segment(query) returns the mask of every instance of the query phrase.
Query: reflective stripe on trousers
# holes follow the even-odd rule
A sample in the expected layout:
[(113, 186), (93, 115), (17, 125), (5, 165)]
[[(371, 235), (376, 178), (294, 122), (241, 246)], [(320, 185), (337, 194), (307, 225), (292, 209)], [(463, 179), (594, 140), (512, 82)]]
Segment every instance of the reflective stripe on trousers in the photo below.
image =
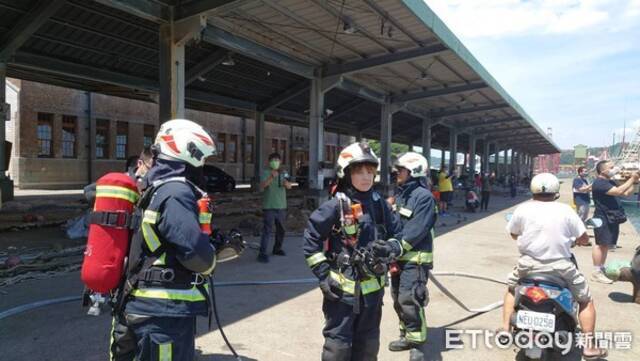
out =
[[(374, 277), (360, 281), (360, 285), (363, 296), (380, 290), (384, 288), (385, 282), (384, 276), (378, 279)], [(339, 283), (343, 292), (347, 293), (351, 295), (355, 294), (355, 281), (347, 278), (342, 274), (336, 272), (332, 270), (330, 273), (330, 277)]]

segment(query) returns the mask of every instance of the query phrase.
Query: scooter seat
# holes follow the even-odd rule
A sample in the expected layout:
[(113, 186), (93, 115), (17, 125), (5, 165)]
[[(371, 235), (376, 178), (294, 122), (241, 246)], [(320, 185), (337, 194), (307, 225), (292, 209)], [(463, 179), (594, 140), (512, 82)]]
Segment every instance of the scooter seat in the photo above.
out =
[(561, 288), (568, 288), (567, 283), (560, 277), (551, 274), (541, 273), (534, 273), (526, 276), (519, 281), (520, 284), (527, 283), (532, 283), (538, 285), (542, 283), (557, 286)]

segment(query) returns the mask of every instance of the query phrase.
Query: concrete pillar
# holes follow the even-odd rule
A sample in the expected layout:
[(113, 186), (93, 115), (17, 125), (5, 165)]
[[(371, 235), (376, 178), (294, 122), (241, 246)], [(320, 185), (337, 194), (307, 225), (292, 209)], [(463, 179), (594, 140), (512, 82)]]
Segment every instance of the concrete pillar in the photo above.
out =
[(450, 129), (450, 135), (449, 150), (450, 154), (449, 167), (450, 172), (454, 172), (456, 168), (457, 158), (457, 142), (458, 136), (455, 130), (451, 128)]
[(475, 175), (476, 171), (476, 155), (477, 137), (472, 135), (473, 136), (470, 136), (469, 159), (469, 164), (470, 174), (471, 176)]
[[(505, 174), (508, 174), (508, 169), (509, 159), (508, 157), (509, 149), (505, 148), (504, 151), (504, 159), (503, 157), (504, 170)], [(513, 160), (513, 153), (511, 153), (511, 163)]]
[(427, 159), (429, 166), (431, 166), (431, 161), (430, 157), (431, 151), (432, 129), (430, 121), (427, 119), (422, 119), (422, 152), (423, 156)]
[(490, 154), (490, 145), (486, 138), (483, 141), (483, 149), (481, 165), (481, 170), (482, 174), (490, 172), (489, 160)]
[(530, 160), (527, 171), (528, 172), (527, 176), (532, 176), (534, 171), (537, 157), (536, 155), (530, 155)]
[(467, 151), (469, 150), (465, 150), (464, 152), (463, 150), (463, 163), (462, 170), (461, 174), (464, 174), (466, 170), (468, 163), (468, 155)]
[(88, 144), (87, 159), (87, 174), (88, 180), (87, 185), (93, 182), (95, 178), (95, 170), (93, 165), (93, 161), (95, 157), (96, 132), (95, 121), (93, 118), (92, 103), (92, 92), (86, 92), (86, 105), (87, 133)]
[(10, 119), (11, 111), (7, 102), (6, 104), (6, 63), (0, 63), (0, 184), (1, 198), (2, 202), (8, 201), (13, 199), (13, 181), (7, 177), (5, 173), (8, 167), (8, 165), (5, 159), (6, 155), (5, 149), (6, 125), (6, 120)]
[(161, 25), (159, 31), (159, 77), (160, 81), (159, 98), (159, 119), (160, 123), (170, 119), (181, 118), (185, 118), (185, 47), (188, 42), (192, 40), (199, 40), (207, 24), (206, 16), (200, 15), (176, 23), (171, 21), (167, 24)]
[(159, 58), (160, 62), (159, 67), (159, 77), (160, 81), (159, 98), (159, 123), (161, 124), (168, 120), (178, 118), (184, 118), (184, 114), (185, 60), (185, 50), (183, 45), (178, 45), (174, 40), (174, 27), (171, 23), (160, 26), (159, 35)]
[(254, 136), (255, 142), (254, 151), (254, 173), (253, 182), (254, 190), (258, 190), (264, 168), (264, 140), (265, 118), (263, 112), (255, 112), (255, 131)]
[(446, 165), (445, 158), (445, 149), (443, 149), (445, 148), (441, 149), (441, 162), (440, 167), (442, 167)]
[(380, 154), (381, 163), (380, 172), (380, 182), (385, 190), (390, 184), (390, 172), (389, 172), (391, 157), (391, 149), (392, 127), (393, 110), (391, 103), (384, 103), (381, 108), (381, 113), (380, 146), (381, 147)]
[(240, 150), (241, 163), (242, 167), (241, 171), (241, 175), (243, 182), (246, 182), (246, 152), (247, 130), (247, 121), (244, 115), (241, 119), (242, 125), (241, 125)]
[(323, 160), (324, 138), (324, 94), (322, 90), (322, 81), (319, 77), (311, 80), (310, 98), (309, 131), (309, 188), (313, 190), (323, 190), (323, 180), (320, 174), (321, 169), (320, 164)]

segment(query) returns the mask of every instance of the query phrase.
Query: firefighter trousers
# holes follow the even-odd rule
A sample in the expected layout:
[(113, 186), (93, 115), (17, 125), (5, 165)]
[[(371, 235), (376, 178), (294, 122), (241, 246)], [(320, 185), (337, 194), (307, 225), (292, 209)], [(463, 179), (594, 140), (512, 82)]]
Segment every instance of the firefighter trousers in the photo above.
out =
[(410, 342), (416, 344), (421, 344), (426, 342), (427, 332), (427, 328), (424, 309), (428, 302), (428, 291), (426, 287), (430, 267), (413, 263), (405, 263), (400, 265), (401, 273), (391, 276), (391, 294), (394, 304), (394, 308), (399, 318), (400, 330), (401, 336), (406, 338)]
[(119, 317), (114, 317), (110, 349), (110, 361), (152, 361), (163, 360), (170, 361), (193, 361), (195, 353), (196, 316), (168, 317), (142, 316), (127, 315), (125, 322)]
[[(326, 299), (323, 302), (323, 311), (325, 318), (325, 325), (323, 332), (325, 339), (322, 356), (322, 361), (376, 361), (380, 343), (380, 324), (382, 312), (382, 299), (375, 306), (367, 307), (361, 304), (359, 315), (353, 312), (353, 306), (340, 301), (330, 301)], [(380, 298), (382, 298), (383, 292), (379, 290)]]

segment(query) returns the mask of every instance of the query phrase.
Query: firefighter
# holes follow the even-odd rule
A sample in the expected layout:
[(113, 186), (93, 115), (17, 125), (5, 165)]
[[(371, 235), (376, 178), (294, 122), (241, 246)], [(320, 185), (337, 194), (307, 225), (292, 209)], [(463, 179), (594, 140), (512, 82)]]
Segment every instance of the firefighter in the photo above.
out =
[(391, 292), (394, 303), (394, 308), (399, 317), (400, 325), (400, 338), (389, 344), (389, 351), (398, 351), (411, 350), (411, 360), (422, 360), (420, 346), (426, 342), (427, 326), (423, 308), (428, 304), (428, 293), (426, 285), (430, 269), (432, 268), (433, 230), (436, 220), (436, 205), (434, 197), (427, 188), (425, 177), (429, 174), (429, 168), (427, 160), (422, 155), (412, 152), (408, 152), (399, 156), (394, 165), (397, 176), (398, 194), (395, 200), (395, 211), (402, 226), (402, 232), (399, 238), (404, 252), (397, 260), (397, 271), (391, 273)]
[(140, 224), (132, 240), (127, 271), (123, 285), (119, 291), (115, 310), (116, 316), (112, 333), (111, 360), (154, 360), (190, 361), (194, 359), (194, 340), (196, 328), (196, 316), (207, 316), (210, 311), (207, 279), (215, 267), (215, 250), (209, 240), (209, 235), (201, 230), (201, 224), (210, 222), (210, 213), (199, 212), (198, 201), (205, 193), (196, 186), (201, 183), (202, 167), (207, 157), (215, 154), (216, 148), (212, 138), (199, 124), (183, 119), (178, 119), (164, 123), (157, 134), (154, 147), (156, 154), (155, 164), (146, 175), (149, 186), (138, 204), (138, 212), (142, 213)]
[[(367, 143), (354, 143), (342, 150), (337, 161), (337, 173), (338, 181), (333, 198), (323, 204), (311, 214), (304, 235), (303, 251), (308, 265), (319, 280), (319, 285), (324, 297), (322, 307), (325, 319), (323, 333), (325, 340), (322, 355), (322, 361), (376, 361), (379, 348), (380, 325), (386, 272), (385, 258), (392, 258), (403, 253), (400, 243), (392, 237), (399, 232), (399, 225), (390, 208), (382, 196), (372, 189), (379, 161)], [(379, 257), (373, 258), (374, 249)]]

